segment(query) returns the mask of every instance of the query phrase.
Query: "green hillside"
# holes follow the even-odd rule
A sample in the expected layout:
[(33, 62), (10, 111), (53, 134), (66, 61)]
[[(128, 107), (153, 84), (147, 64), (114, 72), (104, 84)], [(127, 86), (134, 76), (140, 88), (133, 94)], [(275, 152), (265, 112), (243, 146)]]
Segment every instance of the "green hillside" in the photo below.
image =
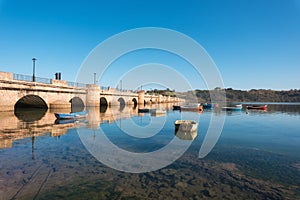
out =
[[(300, 102), (300, 90), (296, 90), (280, 91), (271, 90), (259, 89), (258, 90), (254, 89), (248, 91), (242, 90), (235, 90), (231, 88), (227, 88), (229, 89), (225, 89), (226, 95), (226, 99), (227, 101), (248, 102)], [(210, 101), (210, 94), (214, 95), (217, 91), (218, 90), (210, 90), (212, 91), (204, 90), (194, 90), (196, 91), (192, 91), (193, 95), (194, 93), (198, 99), (199, 102), (205, 102)], [(192, 92), (187, 92), (187, 97), (189, 95), (188, 94)]]

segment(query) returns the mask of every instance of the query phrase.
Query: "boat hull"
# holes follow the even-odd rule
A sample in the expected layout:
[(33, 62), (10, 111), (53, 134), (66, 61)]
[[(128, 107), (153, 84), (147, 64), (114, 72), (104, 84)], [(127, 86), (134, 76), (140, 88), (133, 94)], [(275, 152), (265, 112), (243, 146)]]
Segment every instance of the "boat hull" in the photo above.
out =
[(175, 132), (179, 131), (186, 132), (193, 132), (197, 131), (198, 123), (192, 120), (176, 120), (175, 123)]
[(180, 110), (181, 108), (181, 106), (177, 106), (173, 105), (173, 110)]
[(151, 116), (162, 116), (166, 115), (166, 111), (164, 110), (153, 110), (155, 111), (151, 111), (150, 110)]
[(60, 120), (65, 119), (77, 119), (84, 118), (88, 115), (88, 111), (81, 111), (83, 112), (69, 113), (54, 113), (55, 117)]
[(218, 104), (214, 103), (206, 103), (202, 105), (203, 107), (203, 109), (211, 109), (218, 108)]
[(242, 111), (242, 107), (222, 107), (222, 110), (227, 111)]
[(157, 110), (155, 109), (143, 108), (139, 108), (138, 111), (138, 113), (145, 113), (154, 112)]
[(203, 110), (203, 106), (190, 107), (186, 106), (181, 106), (180, 109), (182, 111), (187, 111), (202, 112)]
[(194, 140), (197, 136), (197, 131), (189, 131), (189, 132), (178, 130), (176, 131), (175, 132), (175, 136), (180, 139), (183, 140)]
[(246, 108), (249, 110), (266, 110), (267, 109), (267, 105), (262, 105), (264, 106), (247, 106)]

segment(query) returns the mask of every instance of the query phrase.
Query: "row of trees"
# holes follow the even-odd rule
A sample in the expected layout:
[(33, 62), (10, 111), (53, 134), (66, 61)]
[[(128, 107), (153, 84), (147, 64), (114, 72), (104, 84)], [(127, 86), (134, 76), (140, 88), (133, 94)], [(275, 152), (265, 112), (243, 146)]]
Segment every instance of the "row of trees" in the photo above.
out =
[(159, 95), (167, 96), (176, 97), (176, 95), (175, 90), (171, 90), (168, 88), (164, 89), (166, 90), (157, 90), (159, 89), (149, 90), (145, 93), (147, 94), (156, 95), (161, 94)]
[(237, 90), (230, 88), (225, 89), (224, 91), (220, 88), (216, 88), (213, 90), (197, 90), (180, 93), (181, 92), (175, 92), (175, 90), (171, 90), (168, 88), (164, 90), (158, 90), (156, 89), (147, 91), (147, 94), (159, 94), (169, 96), (175, 96), (187, 99), (194, 102), (196, 101), (201, 102), (207, 102), (211, 101), (211, 95), (214, 99), (219, 100), (226, 98), (226, 101), (233, 102), (300, 102), (300, 90), (295, 89), (289, 90), (278, 91), (274, 90), (258, 89), (253, 89), (248, 91), (244, 90)]
[[(266, 90), (264, 89), (253, 89), (248, 91), (240, 90), (235, 90), (231, 88), (227, 88), (229, 89), (225, 89), (226, 96), (226, 100), (228, 101), (247, 102), (300, 102), (300, 90), (295, 90), (297, 89), (285, 91)], [(190, 91), (186, 93), (186, 95), (192, 97), (190, 96), (194, 95), (197, 97), (199, 102), (206, 102), (211, 100), (209, 95), (219, 95), (218, 90), (214, 89), (216, 90), (200, 90)]]

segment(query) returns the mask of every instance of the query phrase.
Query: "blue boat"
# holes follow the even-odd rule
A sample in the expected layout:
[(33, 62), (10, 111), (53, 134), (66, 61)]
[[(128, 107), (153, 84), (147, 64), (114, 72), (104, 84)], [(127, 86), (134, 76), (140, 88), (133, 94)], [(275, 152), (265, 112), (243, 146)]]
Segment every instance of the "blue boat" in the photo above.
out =
[(80, 112), (68, 113), (54, 113), (56, 118), (59, 119), (74, 119), (83, 118), (87, 116), (88, 114), (88, 110)]
[(203, 105), (202, 103), (203, 109), (213, 109), (218, 107), (218, 104), (216, 103), (204, 103)]

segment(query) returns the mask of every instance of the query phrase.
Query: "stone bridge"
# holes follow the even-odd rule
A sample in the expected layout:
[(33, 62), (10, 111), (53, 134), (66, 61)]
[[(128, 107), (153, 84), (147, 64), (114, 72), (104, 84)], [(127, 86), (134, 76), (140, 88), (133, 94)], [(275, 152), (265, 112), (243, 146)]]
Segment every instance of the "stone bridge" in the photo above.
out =
[(113, 88), (108, 88), (104, 89), (95, 84), (89, 84), (82, 86), (70, 86), (69, 82), (60, 80), (49, 79), (49, 82), (45, 83), (22, 80), (18, 80), (13, 73), (4, 72), (0, 72), (0, 111), (8, 111), (15, 110), (16, 107), (37, 107), (55, 109), (76, 107), (78, 106), (83, 107), (107, 105), (110, 106), (138, 105), (136, 104), (143, 105), (153, 103), (169, 103), (182, 101), (183, 100), (175, 97), (156, 95), (147, 95), (143, 90), (138, 92), (124, 91), (120, 91)]

